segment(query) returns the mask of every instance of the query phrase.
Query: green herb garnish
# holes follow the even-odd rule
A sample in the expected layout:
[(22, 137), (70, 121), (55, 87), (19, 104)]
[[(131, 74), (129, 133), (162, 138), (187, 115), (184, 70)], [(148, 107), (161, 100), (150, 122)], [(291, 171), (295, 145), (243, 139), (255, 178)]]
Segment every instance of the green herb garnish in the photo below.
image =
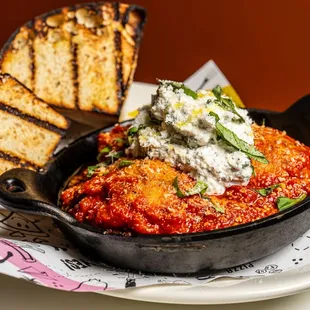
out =
[(88, 166), (87, 169), (87, 176), (88, 178), (92, 177), (92, 176), (98, 168), (106, 166), (105, 165), (105, 163), (99, 163), (99, 164), (91, 166)]
[(237, 116), (240, 120), (241, 122), (245, 122), (244, 118), (237, 112), (236, 107), (230, 98), (224, 97), (222, 95), (222, 89), (218, 84), (212, 91), (217, 100), (217, 102), (216, 103), (222, 107), (224, 109), (231, 112)]
[(253, 165), (251, 165), (252, 167), (252, 173), (253, 177), (256, 177), (256, 173)]
[(202, 198), (207, 200), (211, 203), (213, 208), (214, 208), (216, 212), (223, 213), (225, 213), (225, 208), (212, 201), (209, 197), (205, 196), (202, 196)]
[(295, 198), (281, 197), (279, 197), (276, 202), (278, 207), (279, 211), (282, 211), (287, 209), (304, 200), (307, 196), (306, 194), (303, 194), (297, 198), (293, 199)]
[(115, 138), (115, 141), (119, 143), (124, 143), (125, 142), (123, 138)]
[(223, 213), (225, 213), (225, 208), (219, 205), (211, 200), (212, 205), (216, 212)]
[(134, 164), (134, 162), (129, 160), (122, 160), (119, 164), (119, 168), (127, 167), (133, 164)]
[(222, 96), (222, 88), (218, 85), (212, 89), (212, 92), (216, 98), (220, 101)]
[(276, 185), (272, 185), (266, 188), (258, 189), (254, 189), (254, 191), (258, 193), (262, 196), (264, 196), (264, 197), (269, 195), (273, 190), (281, 186), (279, 185), (281, 184), (274, 184)]
[(230, 145), (236, 149), (248, 155), (249, 157), (266, 164), (268, 163), (268, 161), (262, 153), (257, 150), (254, 146), (248, 144), (248, 143), (241, 139), (239, 139), (237, 135), (233, 132), (227, 128), (223, 126), (220, 122), (216, 122), (216, 130), (218, 135)]
[(268, 164), (268, 161), (262, 153), (255, 149), (255, 147), (249, 144), (243, 140), (238, 138), (238, 136), (233, 132), (224, 126), (220, 123), (219, 122), (219, 115), (214, 112), (210, 112), (209, 115), (214, 117), (216, 122), (216, 130), (218, 137), (222, 138), (224, 140), (230, 145), (240, 151), (246, 154), (250, 157), (260, 162)]
[(133, 141), (133, 138), (140, 130), (145, 128), (145, 125), (140, 124), (139, 127), (131, 127), (128, 131), (127, 136), (128, 140), (128, 144), (131, 145)]
[(124, 151), (118, 151), (118, 152), (114, 150), (110, 151), (106, 156), (106, 157), (111, 159), (111, 163), (113, 163), (115, 159), (118, 159), (122, 157), (123, 155), (124, 157)]
[(201, 194), (202, 195), (204, 194), (208, 187), (208, 185), (202, 181), (200, 181), (198, 180), (195, 185), (192, 189), (184, 193), (180, 190), (178, 183), (178, 177), (176, 177), (173, 182), (172, 184), (176, 190), (176, 193), (179, 198), (182, 198), (190, 196), (197, 194)]
[(108, 146), (104, 147), (104, 148), (100, 150), (100, 153), (109, 153), (111, 151), (111, 147), (109, 146)]
[(107, 146), (105, 147), (99, 151), (99, 154), (97, 156), (97, 161), (100, 161), (103, 154), (107, 154), (111, 151), (111, 147), (109, 146)]
[(209, 115), (214, 117), (216, 122), (217, 123), (220, 119), (218, 115), (219, 114), (215, 114), (217, 113), (211, 111), (209, 114)]
[(137, 127), (131, 127), (128, 131), (128, 136), (132, 136), (136, 134), (139, 130), (139, 128)]
[(98, 165), (93, 165), (95, 166), (88, 166), (87, 171), (87, 177), (90, 178), (95, 172), (98, 167), (96, 166)]
[(164, 83), (168, 85), (168, 86), (172, 86), (173, 90), (178, 90), (182, 89), (184, 93), (185, 94), (191, 97), (196, 100), (198, 98), (198, 94), (194, 91), (189, 88), (182, 83), (171, 81), (162, 81), (160, 80), (161, 83)]

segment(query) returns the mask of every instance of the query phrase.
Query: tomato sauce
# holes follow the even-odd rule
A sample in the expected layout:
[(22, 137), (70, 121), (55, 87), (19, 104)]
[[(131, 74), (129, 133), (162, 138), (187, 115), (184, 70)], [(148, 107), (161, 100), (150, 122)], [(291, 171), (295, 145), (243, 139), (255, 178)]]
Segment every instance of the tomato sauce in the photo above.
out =
[[(252, 164), (255, 172), (247, 186), (233, 186), (227, 189), (223, 195), (217, 196), (207, 196), (198, 194), (182, 198), (178, 197), (173, 182), (177, 176), (179, 188), (183, 193), (195, 186), (195, 181), (188, 175), (158, 160), (142, 159), (115, 158), (109, 165), (96, 170), (91, 177), (87, 177), (86, 172), (82, 173), (83, 177), (79, 176), (79, 183), (66, 189), (61, 196), (62, 208), (74, 216), (78, 221), (90, 224), (103, 229), (107, 229), (144, 234), (172, 234), (201, 232), (234, 226), (255, 221), (279, 212), (278, 199), (282, 197), (294, 199), (310, 193), (310, 148), (291, 138), (284, 133), (268, 127), (253, 125), (256, 148), (265, 155), (269, 162), (265, 164), (252, 160)], [(117, 125), (111, 132), (98, 134), (98, 152), (106, 147), (117, 152), (123, 151), (126, 146), (126, 128)]]

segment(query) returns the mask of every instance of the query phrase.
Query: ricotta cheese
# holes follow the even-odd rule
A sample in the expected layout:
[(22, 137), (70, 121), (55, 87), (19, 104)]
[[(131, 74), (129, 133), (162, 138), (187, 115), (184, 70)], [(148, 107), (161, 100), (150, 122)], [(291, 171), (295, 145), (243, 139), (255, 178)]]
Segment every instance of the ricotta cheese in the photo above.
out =
[(218, 136), (216, 128), (217, 121), (243, 141), (250, 145), (254, 144), (253, 132), (251, 126), (252, 122), (246, 110), (237, 108), (230, 100), (233, 106), (231, 110), (221, 104), (216, 96), (210, 91), (201, 90), (196, 93), (187, 89), (182, 84), (170, 81), (161, 81), (157, 93), (153, 96), (151, 104), (143, 107), (140, 111), (132, 126), (135, 130), (135, 134), (131, 138), (131, 144), (126, 153), (134, 157), (141, 157), (156, 158), (164, 161), (181, 170), (186, 172), (196, 179), (205, 182), (208, 186), (206, 193), (216, 195), (223, 194), (225, 189), (233, 185), (247, 185), (253, 172), (251, 161), (247, 154), (233, 147)]

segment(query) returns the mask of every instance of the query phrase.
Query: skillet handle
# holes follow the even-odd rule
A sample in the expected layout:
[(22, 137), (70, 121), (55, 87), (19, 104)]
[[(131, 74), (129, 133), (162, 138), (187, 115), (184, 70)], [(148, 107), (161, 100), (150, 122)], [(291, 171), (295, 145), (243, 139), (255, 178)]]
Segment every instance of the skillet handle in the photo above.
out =
[(57, 207), (50, 200), (44, 193), (48, 191), (48, 188), (45, 188), (43, 175), (33, 171), (21, 168), (13, 169), (6, 172), (0, 176), (0, 205), (12, 211), (46, 216), (74, 225), (77, 221), (68, 214)]

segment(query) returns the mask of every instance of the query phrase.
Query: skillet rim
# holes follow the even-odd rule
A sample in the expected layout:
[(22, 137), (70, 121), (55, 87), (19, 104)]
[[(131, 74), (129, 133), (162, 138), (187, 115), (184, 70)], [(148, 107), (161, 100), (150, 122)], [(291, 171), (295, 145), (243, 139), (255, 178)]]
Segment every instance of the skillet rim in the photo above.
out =
[[(170, 241), (181, 242), (195, 241), (222, 238), (229, 236), (236, 235), (271, 226), (286, 220), (307, 210), (310, 206), (310, 196), (307, 196), (305, 200), (283, 211), (280, 211), (270, 216), (251, 222), (234, 226), (202, 232), (174, 234), (138, 234), (133, 231), (133, 235), (126, 236), (121, 234), (105, 233), (105, 230), (98, 228), (94, 226), (76, 221), (74, 225), (91, 232), (105, 236), (125, 239), (129, 241), (141, 240), (158, 240), (166, 242), (172, 242)], [(46, 167), (43, 175), (47, 175), (50, 167), (57, 159), (62, 153), (67, 151), (77, 143), (94, 135), (97, 135), (101, 132), (109, 132), (116, 124), (123, 125), (130, 124), (133, 120), (122, 121), (124, 122), (117, 122), (110, 126), (95, 130), (73, 141), (60, 150)], [(282, 114), (279, 112), (261, 109), (249, 108), (251, 109), (246, 109), (250, 112), (274, 114)], [(59, 194), (63, 189), (63, 187), (59, 190), (58, 195), (57, 204), (54, 205), (61, 210), (59, 202)], [(75, 219), (73, 216), (66, 212), (70, 216)], [(67, 223), (68, 225), (72, 225), (72, 223)]]

